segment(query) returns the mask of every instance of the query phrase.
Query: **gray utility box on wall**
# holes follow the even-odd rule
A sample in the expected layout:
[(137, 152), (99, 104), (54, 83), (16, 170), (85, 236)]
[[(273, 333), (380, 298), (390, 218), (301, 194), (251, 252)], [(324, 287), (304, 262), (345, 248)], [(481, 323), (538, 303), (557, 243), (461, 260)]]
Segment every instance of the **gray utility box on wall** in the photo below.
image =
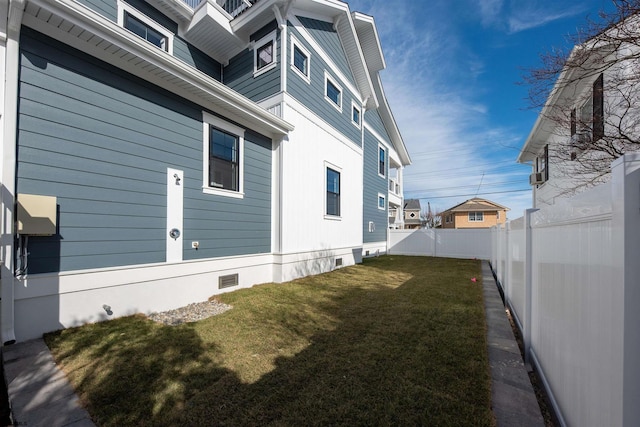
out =
[(57, 222), (57, 198), (53, 196), (49, 196), (25, 194), (17, 194), (17, 233), (21, 235), (39, 235), (44, 236), (56, 234)]

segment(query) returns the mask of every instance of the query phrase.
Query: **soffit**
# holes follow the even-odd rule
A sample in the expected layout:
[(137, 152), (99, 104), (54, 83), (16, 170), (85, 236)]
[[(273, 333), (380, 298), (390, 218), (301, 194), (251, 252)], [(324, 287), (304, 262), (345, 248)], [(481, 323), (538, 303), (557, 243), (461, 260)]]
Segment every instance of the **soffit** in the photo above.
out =
[(32, 0), (27, 3), (23, 17), (23, 24), (33, 28), (76, 48), (175, 93), (227, 118), (271, 137), (280, 137), (293, 130), (293, 126), (284, 120), (270, 113), (255, 103), (208, 76), (132, 34), (112, 21), (72, 0)]

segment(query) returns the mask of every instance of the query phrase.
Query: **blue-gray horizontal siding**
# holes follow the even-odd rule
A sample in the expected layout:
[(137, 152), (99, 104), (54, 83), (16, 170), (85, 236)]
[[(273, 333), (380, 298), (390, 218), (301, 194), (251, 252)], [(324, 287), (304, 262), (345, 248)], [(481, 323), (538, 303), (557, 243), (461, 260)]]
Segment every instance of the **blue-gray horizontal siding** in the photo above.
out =
[[(248, 130), (245, 145), (245, 199), (237, 200), (202, 193), (202, 110), (197, 105), (27, 28), (22, 28), (21, 43), (17, 192), (56, 196), (58, 205), (58, 235), (49, 237), (31, 237), (29, 245), (29, 273), (37, 273), (149, 263), (165, 261), (166, 219), (166, 168), (184, 169), (185, 179), (184, 215), (185, 259), (270, 252), (271, 161), (270, 140)], [(199, 239), (202, 250), (196, 252), (189, 247), (191, 238)], [(234, 230), (245, 237), (235, 240)], [(247, 230), (255, 231), (252, 238), (246, 236)], [(228, 218), (238, 218), (238, 223), (230, 223)]]
[[(275, 57), (276, 65), (275, 67), (255, 77), (254, 76), (254, 49), (246, 49), (230, 60), (228, 65), (223, 69), (223, 83), (239, 93), (256, 102), (260, 101), (276, 94), (281, 91), (281, 32), (277, 30), (276, 37), (276, 53)], [(252, 35), (250, 39), (253, 41), (259, 40), (277, 28), (275, 21), (273, 21)]]
[(351, 70), (339, 36), (333, 27), (333, 23), (305, 17), (297, 16), (298, 19), (307, 31), (324, 50), (342, 73), (348, 79), (350, 83), (355, 84)]
[[(386, 230), (388, 226), (388, 205), (384, 210), (378, 209), (378, 195), (379, 193), (385, 196), (386, 205), (388, 202), (387, 179), (382, 177), (378, 173), (378, 139), (373, 136), (369, 131), (365, 129), (363, 157), (364, 158), (363, 171), (363, 242), (366, 243), (385, 241), (387, 234)], [(375, 224), (375, 232), (369, 232), (368, 222), (372, 220)]]
[[(306, 42), (294, 26), (290, 25), (289, 31), (310, 53), (310, 83), (306, 82), (298, 73), (292, 71), (287, 73), (287, 92), (354, 143), (359, 146), (361, 145), (361, 130), (352, 123), (352, 102), (355, 98), (356, 105), (361, 105), (353, 93), (350, 92), (336, 75), (321, 58), (319, 54), (312, 49), (310, 44)], [(332, 79), (342, 87), (342, 111), (338, 111), (325, 97), (325, 69)]]
[(378, 110), (367, 110), (364, 115), (364, 119), (365, 123), (375, 130), (380, 137), (384, 139), (382, 140), (390, 145), (390, 139), (388, 135), (387, 131), (381, 118), (379, 114)]

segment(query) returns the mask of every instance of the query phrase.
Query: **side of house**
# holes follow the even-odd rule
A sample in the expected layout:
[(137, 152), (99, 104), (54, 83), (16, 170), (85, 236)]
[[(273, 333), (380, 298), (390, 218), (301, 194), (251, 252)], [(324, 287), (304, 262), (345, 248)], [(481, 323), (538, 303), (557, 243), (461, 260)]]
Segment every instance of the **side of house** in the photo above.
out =
[[(2, 171), (2, 278), (0, 319), (3, 343), (33, 338), (47, 331), (139, 312), (163, 311), (206, 299), (211, 295), (264, 282), (279, 282), (359, 262), (366, 247), (386, 247), (386, 234), (371, 232), (362, 223), (381, 221), (379, 229), (386, 230), (390, 163), (398, 172), (411, 161), (386, 103), (377, 74), (385, 65), (372, 18), (352, 13), (344, 2), (260, 0), (241, 10), (224, 1), (191, 3), (174, 0), (101, 0), (81, 3), (70, 0), (3, 1), (7, 17), (3, 52)], [(371, 154), (379, 156), (379, 146), (385, 149), (383, 177)], [(385, 200), (381, 210), (380, 201), (367, 196), (380, 193)]]
[(639, 138), (640, 94), (635, 72), (640, 48), (634, 41), (638, 23), (638, 15), (629, 18), (626, 22), (613, 25), (605, 31), (573, 49), (567, 61), (519, 154), (517, 162), (531, 164), (532, 172), (529, 180), (533, 190), (533, 208), (539, 208), (554, 205), (558, 199), (573, 195), (591, 187), (610, 180), (610, 163), (625, 153), (637, 150)]

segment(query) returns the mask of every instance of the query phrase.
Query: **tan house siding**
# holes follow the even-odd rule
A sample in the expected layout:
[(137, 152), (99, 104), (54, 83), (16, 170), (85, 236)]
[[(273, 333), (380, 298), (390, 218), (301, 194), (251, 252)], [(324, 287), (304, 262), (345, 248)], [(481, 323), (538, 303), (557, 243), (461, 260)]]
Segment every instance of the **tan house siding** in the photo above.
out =
[[(486, 200), (477, 199), (471, 199), (461, 204), (442, 212), (442, 228), (451, 229), (455, 228), (459, 229), (466, 228), (488, 228), (500, 224), (506, 223), (507, 208)], [(481, 212), (482, 220), (478, 221), (469, 220), (476, 215)]]

